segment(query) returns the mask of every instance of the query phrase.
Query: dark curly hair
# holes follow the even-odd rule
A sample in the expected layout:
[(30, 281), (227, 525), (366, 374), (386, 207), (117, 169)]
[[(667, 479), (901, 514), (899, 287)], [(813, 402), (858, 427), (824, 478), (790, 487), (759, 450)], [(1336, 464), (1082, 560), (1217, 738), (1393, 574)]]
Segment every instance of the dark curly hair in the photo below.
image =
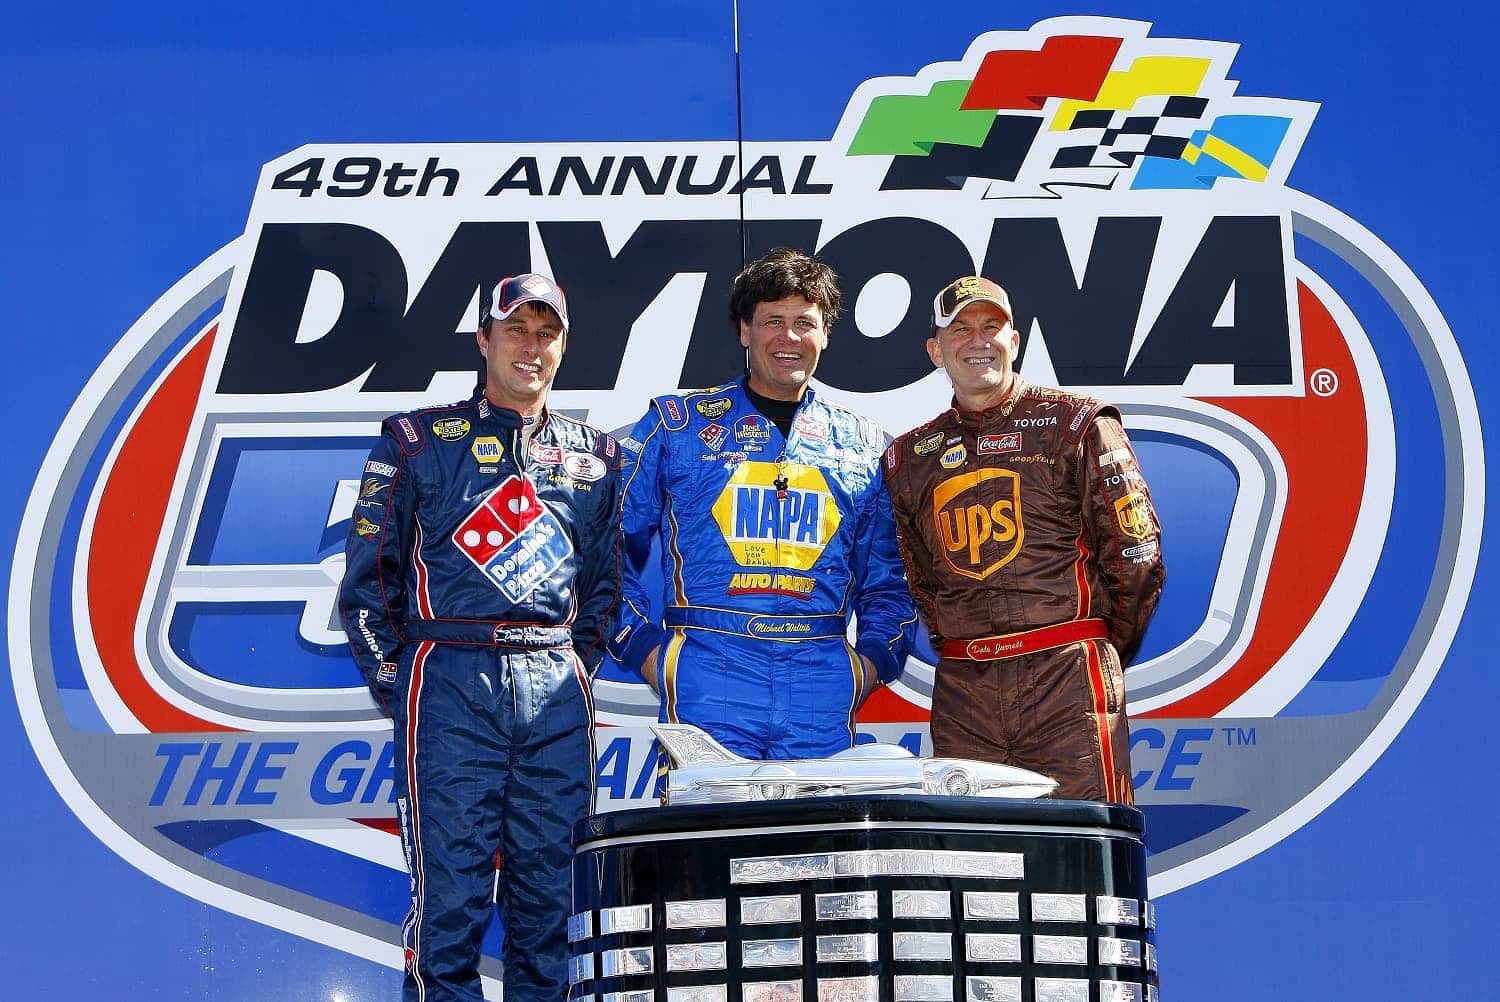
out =
[(820, 308), (825, 330), (831, 330), (840, 313), (841, 298), (836, 275), (830, 267), (802, 251), (783, 247), (771, 251), (750, 264), (736, 277), (730, 299), (729, 308), (731, 322), (737, 330), (740, 323), (748, 323), (752, 318), (757, 304), (776, 301), (792, 296), (801, 296)]

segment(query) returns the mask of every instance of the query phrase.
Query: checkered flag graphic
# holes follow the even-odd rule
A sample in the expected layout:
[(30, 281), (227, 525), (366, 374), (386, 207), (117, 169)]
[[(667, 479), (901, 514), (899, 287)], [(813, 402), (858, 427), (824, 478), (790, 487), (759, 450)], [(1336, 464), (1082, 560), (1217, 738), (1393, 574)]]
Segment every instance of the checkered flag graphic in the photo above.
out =
[(1194, 132), (1198, 129), (1208, 105), (1207, 99), (1187, 96), (1150, 96), (1139, 99), (1128, 111), (1101, 109), (1082, 110), (1076, 113), (1050, 166), (1058, 170), (1082, 168), (1129, 168), (1142, 156), (1176, 160), (1182, 156)]

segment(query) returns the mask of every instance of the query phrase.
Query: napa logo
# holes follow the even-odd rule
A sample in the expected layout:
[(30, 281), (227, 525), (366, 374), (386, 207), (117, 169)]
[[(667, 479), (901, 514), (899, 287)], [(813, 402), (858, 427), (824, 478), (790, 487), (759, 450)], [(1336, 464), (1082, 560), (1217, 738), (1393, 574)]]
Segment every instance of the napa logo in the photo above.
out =
[(483, 464), (489, 464), (498, 463), (503, 456), (504, 449), (498, 438), (493, 436), (480, 436), (475, 439), (471, 446), (471, 451), (477, 461)]
[(843, 518), (822, 471), (811, 466), (750, 461), (740, 464), (712, 506), (712, 514), (735, 560), (744, 567), (775, 567), (805, 570), (812, 568), (839, 527)]

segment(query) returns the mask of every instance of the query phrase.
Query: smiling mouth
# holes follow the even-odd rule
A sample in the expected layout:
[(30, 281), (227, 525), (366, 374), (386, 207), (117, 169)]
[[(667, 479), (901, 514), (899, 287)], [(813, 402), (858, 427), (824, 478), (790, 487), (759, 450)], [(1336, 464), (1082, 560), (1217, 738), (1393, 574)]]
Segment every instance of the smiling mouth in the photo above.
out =
[(535, 364), (522, 362), (515, 362), (512, 367), (533, 376), (540, 374), (540, 366)]

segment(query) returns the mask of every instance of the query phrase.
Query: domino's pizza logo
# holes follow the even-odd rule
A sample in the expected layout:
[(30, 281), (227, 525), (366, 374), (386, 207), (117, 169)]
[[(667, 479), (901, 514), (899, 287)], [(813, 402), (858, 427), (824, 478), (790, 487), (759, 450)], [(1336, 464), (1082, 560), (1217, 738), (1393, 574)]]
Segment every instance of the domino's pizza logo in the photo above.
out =
[(452, 536), (453, 543), (513, 605), (525, 599), (571, 558), (573, 550), (569, 536), (560, 522), (538, 495), (529, 480), (513, 475), (488, 494), (474, 511), (459, 523)]
[[(814, 250), (837, 270), (850, 309), (819, 368), (820, 392), (902, 433), (947, 408), (951, 388), (923, 352), (930, 294), (958, 274), (987, 274), (1010, 292), (1026, 378), (1118, 403), (1161, 519), (1169, 583), (1141, 653), (1127, 673), (1135, 787), (1148, 821), (1154, 894), (1200, 881), (1265, 849), (1341, 795), (1395, 737), (1443, 663), (1472, 582), (1482, 526), (1484, 454), (1468, 371), (1436, 302), (1395, 252), (1351, 217), (1289, 183), (1317, 106), (1270, 96), (1277, 81), (1233, 76), (1234, 42), (1161, 37), (1140, 21), (1075, 16), (980, 36), (951, 61), (859, 85), (832, 137), (789, 142), (362, 144), (304, 146), (265, 165), (243, 234), (167, 290), (127, 333), (79, 395), (38, 474), (17, 539), (7, 630), (18, 707), (40, 762), (81, 821), (124, 858), (193, 897), (397, 967), (407, 879), (396, 832), (390, 729), (356, 672), (335, 600), (345, 545), (398, 546), (361, 484), (399, 471), (364, 466), (385, 414), (468, 397), (473, 385), (472, 298), (541, 247), (577, 302), (592, 302), (591, 349), (562, 368), (548, 404), (610, 431), (631, 428), (650, 395), (719, 384), (744, 362), (708, 297), (730, 285), (744, 250), (740, 200), (764, 237)], [(523, 596), (566, 557), (566, 533), (515, 477), (484, 497), (450, 541), (506, 596)], [(649, 803), (651, 694), (609, 667), (598, 677), (600, 809)], [(861, 713), (863, 732), (923, 748), (935, 655), (925, 648)], [(753, 569), (767, 478), (708, 504)], [(747, 466), (769, 458), (769, 424), (741, 419), (709, 435)], [(371, 165), (423, 164), (423, 181), (401, 194), (359, 184)], [(527, 459), (584, 484), (598, 467), (533, 445)], [(809, 540), (823, 539), (834, 511), (804, 505)], [(1024, 432), (978, 446), (1026, 461)], [(400, 421), (397, 440), (414, 445), (425, 429)], [(656, 288), (617, 281), (623, 272), (660, 278)], [(671, 395), (664, 406), (674, 425), (687, 415)], [(1140, 513), (1126, 505), (1114, 516), (1138, 529)], [(499, 453), (477, 440), (470, 463)]]

